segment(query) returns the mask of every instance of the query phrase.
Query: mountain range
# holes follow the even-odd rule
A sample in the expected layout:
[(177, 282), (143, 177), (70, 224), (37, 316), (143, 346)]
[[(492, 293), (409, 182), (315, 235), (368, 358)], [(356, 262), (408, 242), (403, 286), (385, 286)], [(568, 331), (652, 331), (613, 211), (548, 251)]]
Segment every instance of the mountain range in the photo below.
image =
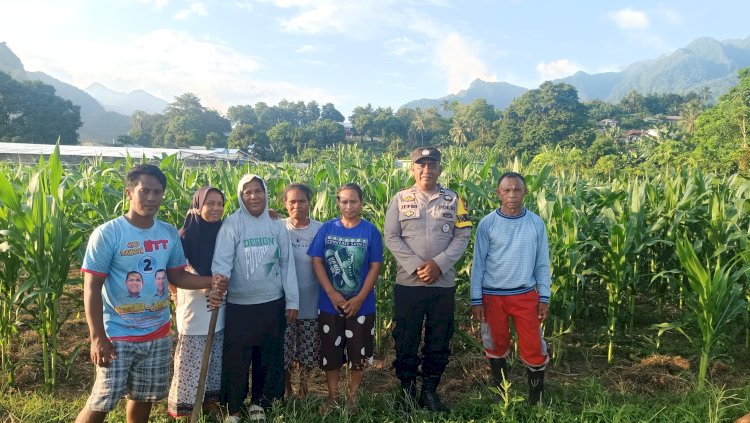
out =
[(129, 116), (136, 110), (142, 110), (149, 114), (162, 113), (169, 103), (143, 90), (137, 90), (126, 93), (118, 92), (110, 89), (99, 83), (94, 83), (85, 89), (85, 92), (97, 100), (105, 109)]
[[(714, 101), (737, 83), (737, 70), (750, 66), (750, 39), (718, 41), (707, 37), (702, 37), (693, 41), (688, 45), (673, 52), (654, 59), (632, 63), (621, 71), (590, 74), (580, 71), (573, 75), (552, 81), (558, 83), (563, 82), (574, 86), (577, 90), (581, 101), (597, 99), (613, 103), (618, 102), (630, 92), (634, 90), (642, 94), (671, 93), (685, 94), (691, 92), (698, 92), (708, 86)], [(507, 107), (513, 99), (525, 92), (526, 88), (503, 82), (490, 82), (475, 80), (468, 89), (455, 94), (433, 99), (421, 99), (406, 103), (402, 107), (417, 108), (437, 107), (439, 111), (445, 101), (457, 100), (461, 103), (469, 103), (481, 97), (500, 110)]]
[[(719, 41), (705, 36), (692, 41), (689, 45), (657, 58), (632, 63), (621, 71), (592, 74), (582, 72), (552, 81), (568, 83), (576, 88), (581, 101), (597, 99), (614, 103), (618, 102), (634, 89), (642, 94), (699, 92), (707, 87), (715, 101), (737, 83), (737, 70), (750, 66), (750, 37), (744, 39)], [(44, 73), (26, 71), (21, 61), (4, 42), (0, 42), (0, 71), (8, 73), (17, 80), (37, 80), (55, 87), (57, 95), (80, 106), (83, 125), (79, 131), (81, 141), (109, 143), (118, 136), (127, 133), (130, 128), (130, 115), (136, 110), (142, 110), (148, 113), (162, 113), (168, 102), (141, 90), (124, 93), (114, 91), (98, 83), (93, 84), (84, 90), (58, 80)], [(526, 92), (527, 88), (503, 82), (488, 82), (477, 79), (468, 88), (455, 94), (433, 99), (424, 98), (406, 103), (400, 107), (421, 108), (437, 107), (439, 111), (443, 103), (455, 100), (464, 105), (481, 98), (501, 110), (508, 106), (512, 100)]]
[(82, 126), (79, 130), (79, 139), (83, 142), (110, 143), (120, 135), (127, 134), (131, 127), (130, 116), (135, 110), (143, 110), (149, 113), (161, 113), (167, 105), (166, 101), (157, 98), (143, 91), (136, 91), (126, 94), (113, 91), (99, 84), (94, 84), (84, 91), (74, 86), (58, 80), (42, 72), (30, 72), (25, 70), (22, 62), (4, 42), (0, 42), (0, 71), (7, 73), (17, 80), (37, 80), (54, 87), (57, 95), (72, 102), (80, 107)]

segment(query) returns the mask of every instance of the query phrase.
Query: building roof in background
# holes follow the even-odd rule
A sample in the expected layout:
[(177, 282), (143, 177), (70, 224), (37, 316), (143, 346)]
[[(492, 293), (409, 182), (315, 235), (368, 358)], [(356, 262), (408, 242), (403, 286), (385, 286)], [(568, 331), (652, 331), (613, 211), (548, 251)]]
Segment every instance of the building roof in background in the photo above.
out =
[[(181, 159), (207, 161), (218, 160), (245, 161), (249, 159), (248, 155), (240, 150), (223, 148), (209, 149), (150, 148), (133, 146), (97, 146), (75, 145), (60, 145), (60, 155), (64, 157), (99, 157), (116, 159), (129, 157), (136, 158), (144, 157), (148, 159), (161, 158), (165, 156), (174, 155)], [(0, 155), (7, 156), (28, 156), (51, 155), (56, 145), (40, 144), (11, 143), (0, 143)]]

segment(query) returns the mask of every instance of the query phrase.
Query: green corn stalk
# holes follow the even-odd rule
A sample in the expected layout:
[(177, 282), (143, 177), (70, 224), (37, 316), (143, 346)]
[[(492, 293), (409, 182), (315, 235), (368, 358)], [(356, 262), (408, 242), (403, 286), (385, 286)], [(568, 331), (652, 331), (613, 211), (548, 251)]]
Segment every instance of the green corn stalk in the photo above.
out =
[(574, 324), (573, 318), (577, 312), (576, 307), (580, 297), (585, 278), (584, 260), (586, 256), (586, 249), (588, 244), (579, 228), (587, 226), (584, 219), (586, 219), (564, 193), (566, 188), (560, 184), (554, 201), (548, 201), (545, 196), (545, 190), (540, 190), (536, 197), (539, 214), (545, 221), (547, 228), (550, 250), (552, 277), (550, 307), (550, 321), (544, 326), (551, 326), (552, 358), (555, 362), (559, 362), (564, 352), (563, 343), (563, 335), (572, 331)]
[[(604, 228), (604, 236), (601, 241), (593, 240), (592, 245), (602, 252), (603, 262), (599, 272), (604, 280), (608, 296), (607, 312), (608, 362), (612, 361), (616, 331), (623, 307), (626, 304), (630, 313), (630, 331), (633, 327), (633, 317), (635, 313), (635, 297), (640, 288), (643, 270), (639, 265), (643, 251), (648, 248), (666, 241), (654, 237), (645, 219), (646, 212), (643, 206), (645, 194), (645, 182), (637, 181), (629, 182), (625, 191), (618, 194), (621, 198), (613, 201), (610, 206), (606, 206), (601, 210), (600, 220)], [(613, 196), (608, 195), (607, 199), (617, 198), (617, 195)], [(613, 188), (619, 190), (618, 184), (613, 184)]]
[[(41, 339), (45, 389), (50, 390), (55, 387), (58, 359), (57, 336), (64, 321), (59, 314), (59, 302), (67, 283), (72, 261), (81, 242), (81, 235), (72, 231), (67, 219), (65, 211), (66, 204), (72, 203), (74, 199), (66, 197), (62, 166), (58, 146), (47, 163), (41, 158), (36, 170), (29, 183), (28, 192), (18, 193), (9, 188), (7, 181), (0, 182), (0, 201), (14, 208), (14, 226), (10, 231), (10, 242), (23, 264), (23, 268), (28, 272), (28, 279), (18, 288), (18, 295), (22, 296), (21, 303), (34, 318), (32, 325)], [(26, 195), (25, 205), (20, 200)]]
[[(698, 172), (674, 171), (645, 180), (601, 180), (565, 174), (548, 167), (526, 176), (530, 191), (526, 206), (543, 217), (548, 228), (553, 275), (552, 315), (544, 330), (552, 332), (553, 342), (560, 341), (576, 320), (590, 317), (584, 314), (596, 309), (589, 296), (606, 290), (609, 298), (606, 324), (611, 343), (629, 311), (631, 321), (636, 312), (635, 292), (663, 301), (665, 307), (692, 296), (692, 290), (680, 281), (678, 260), (669, 246), (680, 233), (695, 241), (696, 254), (705, 262), (719, 251), (722, 263), (745, 248), (750, 232), (750, 183), (745, 178), (705, 176)], [(230, 165), (222, 163), (194, 168), (173, 157), (164, 157), (160, 164), (168, 177), (168, 193), (159, 218), (180, 227), (192, 195), (199, 186), (212, 185), (225, 191), (228, 214), (237, 209), (236, 183), (248, 171), (263, 176), (269, 184), (269, 206), (282, 211), (279, 194), (288, 182), (306, 182), (315, 192), (310, 216), (322, 222), (338, 215), (335, 191), (346, 182), (360, 183), (366, 196), (363, 216), (382, 229), (385, 211), (395, 192), (413, 183), (409, 169), (394, 169), (394, 156), (388, 153), (376, 156), (366, 155), (355, 146), (339, 146), (324, 152), (326, 159), (306, 164), (291, 163)], [(127, 158), (110, 164), (98, 159), (67, 168), (61, 180), (63, 201), (59, 203), (53, 194), (43, 195), (50, 217), (62, 208), (69, 237), (85, 239), (94, 227), (125, 212), (123, 172), (141, 159)], [(457, 191), (467, 203), (471, 219), (476, 222), (496, 207), (495, 188), (499, 175), (506, 170), (522, 171), (527, 159), (508, 160), (496, 150), (469, 151), (452, 147), (444, 149), (442, 184)], [(10, 207), (0, 197), (0, 230), (4, 230), (0, 243), (8, 242), (6, 252), (26, 251), (23, 219), (31, 219), (28, 187), (34, 174), (50, 172), (50, 162), (33, 168), (1, 163), (0, 171), (18, 200), (20, 209)], [(392, 286), (395, 275), (395, 262), (386, 250), (382, 276), (377, 285), (377, 340), (380, 350), (392, 323)], [(468, 251), (457, 264), (457, 297), (456, 320), (462, 328), (470, 325), (467, 302), (472, 243)], [(36, 310), (36, 297), (26, 295), (30, 288), (22, 285), (22, 296), (16, 287), (16, 299), (35, 302), (14, 310)], [(474, 339), (470, 333), (457, 332), (457, 340)], [(77, 244), (73, 260), (83, 255), (82, 243)], [(596, 271), (603, 285), (586, 275)], [(0, 273), (5, 258), (0, 250)], [(30, 274), (22, 281), (38, 280)], [(19, 261), (27, 254), (15, 254)], [(21, 272), (28, 266), (21, 260)]]
[[(21, 260), (12, 248), (8, 238), (11, 234), (10, 230), (14, 216), (13, 210), (17, 209), (14, 204), (9, 205), (0, 200), (0, 369), (6, 376), (6, 381), (10, 387), (15, 385), (15, 365), (12, 354), (13, 341), (18, 333), (16, 323), (20, 306), (17, 296), (18, 282), (21, 270)], [(15, 188), (11, 185), (11, 181), (5, 177), (6, 173), (1, 173), (0, 178), (0, 191), (14, 192)], [(16, 171), (15, 180), (21, 177)]]
[(677, 240), (677, 251), (681, 265), (687, 277), (691, 293), (687, 300), (687, 306), (691, 310), (701, 333), (700, 356), (698, 379), (698, 389), (702, 390), (705, 382), (709, 359), (717, 336), (722, 330), (726, 330), (726, 324), (742, 310), (745, 306), (742, 299), (742, 288), (740, 283), (746, 276), (750, 266), (746, 265), (738, 270), (733, 272), (742, 256), (736, 256), (725, 265), (721, 265), (721, 257), (715, 257), (715, 263), (712, 268), (708, 260), (704, 267), (696, 254), (692, 244), (684, 237)]
[[(687, 233), (693, 240), (704, 237), (705, 220), (707, 196), (711, 193), (705, 190), (705, 184), (696, 182), (704, 180), (700, 172), (688, 173), (685, 169), (678, 174), (663, 174), (654, 179), (647, 188), (647, 197), (649, 220), (653, 222), (651, 232), (653, 237), (664, 240), (667, 245), (673, 245), (679, 233)], [(662, 310), (671, 299), (676, 298), (678, 310), (683, 308), (683, 285), (680, 280), (679, 262), (672, 248), (664, 248), (661, 244), (649, 249), (646, 257), (650, 257), (649, 270), (653, 275), (651, 290), (652, 296), (657, 299)]]

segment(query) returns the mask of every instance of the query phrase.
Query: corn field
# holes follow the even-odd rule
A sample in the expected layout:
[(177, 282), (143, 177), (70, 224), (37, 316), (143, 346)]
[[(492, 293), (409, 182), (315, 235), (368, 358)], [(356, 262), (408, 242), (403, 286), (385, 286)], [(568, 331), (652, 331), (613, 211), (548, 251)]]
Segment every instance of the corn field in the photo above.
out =
[[(750, 261), (750, 179), (739, 175), (716, 176), (688, 169), (648, 176), (595, 179), (576, 174), (552, 173), (549, 167), (534, 169), (489, 152), (481, 155), (456, 148), (445, 149), (441, 183), (459, 192), (468, 205), (474, 224), (499, 205), (494, 191), (499, 175), (509, 169), (527, 174), (526, 207), (543, 217), (548, 229), (553, 280), (549, 319), (543, 330), (551, 342), (554, 362), (565, 361), (566, 335), (576, 332), (582, 321), (599, 327), (609, 362), (617, 356), (619, 347), (633, 337), (640, 314), (656, 315), (658, 321), (648, 328), (655, 340), (668, 330), (684, 334), (691, 353), (700, 358), (698, 386), (702, 388), (708, 362), (719, 343), (750, 347), (750, 324), (748, 268)], [(45, 386), (53, 389), (64, 364), (76, 357), (63, 357), (57, 349), (59, 331), (73, 313), (81, 313), (81, 299), (71, 298), (79, 310), (60, 310), (60, 299), (70, 294), (69, 285), (82, 283), (75, 276), (89, 235), (96, 226), (127, 211), (123, 176), (136, 159), (107, 163), (95, 158), (75, 166), (63, 165), (57, 153), (31, 166), (3, 162), (0, 166), (0, 365), (10, 387), (14, 382), (14, 344), (22, 324), (34, 329), (41, 343)], [(165, 157), (159, 163), (167, 178), (167, 190), (159, 218), (180, 227), (194, 191), (204, 185), (214, 185), (226, 193), (227, 215), (237, 208), (236, 183), (244, 173), (256, 173), (267, 179), (271, 208), (284, 211), (279, 195), (288, 182), (305, 182), (315, 191), (311, 215), (322, 222), (337, 215), (336, 188), (348, 182), (358, 182), (365, 194), (364, 217), (381, 228), (390, 199), (399, 189), (413, 184), (409, 170), (395, 167), (395, 156), (370, 157), (350, 145), (334, 151), (335, 159), (304, 165), (290, 163), (230, 165), (218, 163), (212, 166), (190, 167), (173, 157)], [(468, 287), (473, 244), (457, 265), (457, 319), (460, 329), (453, 341), (466, 348), (480, 348), (470, 316)], [(381, 279), (377, 285), (377, 344), (380, 349), (392, 326), (392, 285), (397, 266), (387, 250)]]

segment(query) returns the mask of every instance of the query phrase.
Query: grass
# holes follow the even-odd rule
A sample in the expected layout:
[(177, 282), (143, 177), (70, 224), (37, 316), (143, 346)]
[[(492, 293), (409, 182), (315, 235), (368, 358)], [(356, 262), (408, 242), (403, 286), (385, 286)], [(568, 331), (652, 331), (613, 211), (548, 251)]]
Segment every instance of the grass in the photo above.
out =
[[(548, 371), (544, 408), (529, 408), (525, 403), (526, 391), (525, 370), (516, 362), (510, 372), (511, 397), (507, 407), (499, 402), (488, 387), (488, 366), (481, 353), (454, 339), (452, 358), (439, 391), (454, 410), (448, 415), (436, 415), (417, 408), (404, 411), (395, 406), (396, 379), (390, 364), (393, 358), (393, 349), (388, 335), (384, 355), (378, 356), (374, 365), (366, 370), (359, 401), (361, 412), (351, 417), (339, 408), (322, 418), (317, 411), (325, 396), (324, 377), (318, 373), (310, 383), (311, 393), (306, 400), (296, 399), (277, 404), (268, 415), (268, 422), (553, 422), (616, 422), (620, 423), (639, 422), (732, 422), (750, 409), (750, 354), (743, 349), (721, 350), (724, 360), (714, 360), (709, 372), (711, 382), (702, 392), (696, 389), (697, 356), (689, 343), (679, 335), (665, 335), (659, 353), (653, 353), (653, 346), (635, 334), (623, 343), (618, 358), (613, 365), (607, 365), (607, 343), (605, 333), (589, 330), (585, 322), (577, 322), (578, 330), (565, 336), (566, 354), (564, 362)], [(0, 423), (35, 422), (71, 422), (84, 405), (93, 380), (93, 368), (88, 359), (88, 345), (71, 363), (65, 374), (59, 374), (59, 387), (49, 395), (42, 392), (43, 376), (39, 366), (37, 334), (27, 328), (20, 339), (17, 352), (21, 355), (16, 388), (0, 389)], [(81, 314), (70, 319), (61, 334), (64, 355), (86, 340), (87, 331), (84, 318)], [(154, 406), (151, 422), (175, 422), (166, 413), (166, 402)], [(126, 420), (123, 400), (107, 420), (115, 423)], [(647, 327), (651, 320), (645, 317), (642, 326)], [(475, 335), (468, 326), (467, 331)]]
[[(361, 412), (351, 417), (341, 410), (335, 410), (325, 417), (318, 416), (317, 410), (323, 395), (314, 395), (304, 400), (294, 400), (278, 404), (268, 415), (268, 421), (277, 422), (490, 422), (645, 422), (682, 422), (686, 423), (729, 422), (743, 414), (750, 406), (750, 387), (729, 389), (711, 385), (705, 390), (686, 393), (663, 393), (648, 396), (617, 392), (602, 384), (602, 379), (593, 375), (569, 384), (551, 380), (546, 407), (529, 408), (522, 397), (521, 381), (514, 382), (510, 390), (515, 399), (506, 407), (494, 401), (489, 390), (480, 383), (475, 386), (453, 405), (453, 411), (443, 416), (417, 409), (402, 411), (394, 407), (395, 395), (391, 393), (364, 394), (360, 400)], [(70, 399), (33, 392), (26, 395), (15, 395), (6, 392), (0, 396), (0, 422), (71, 422), (85, 402), (85, 395)], [(165, 404), (159, 403), (152, 412), (152, 422), (174, 422), (166, 415)], [(124, 406), (122, 402), (110, 415), (109, 421), (124, 421)]]

